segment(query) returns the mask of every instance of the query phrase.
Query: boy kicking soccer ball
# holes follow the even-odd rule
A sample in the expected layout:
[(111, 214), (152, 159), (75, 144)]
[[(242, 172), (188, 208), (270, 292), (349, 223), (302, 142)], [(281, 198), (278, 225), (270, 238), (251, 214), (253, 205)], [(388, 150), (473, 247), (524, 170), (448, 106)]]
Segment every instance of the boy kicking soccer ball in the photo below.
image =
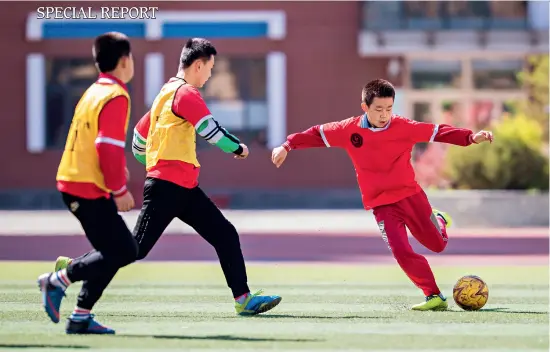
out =
[(414, 252), (408, 240), (406, 227), (422, 245), (434, 252), (442, 252), (448, 244), (446, 228), (451, 225), (451, 218), (445, 213), (432, 208), (425, 193), (415, 180), (415, 173), (410, 162), (413, 145), (422, 142), (439, 142), (463, 146), (494, 140), (491, 132), (481, 131), (475, 134), (470, 130), (442, 124), (422, 123), (395, 115), (392, 111), (395, 94), (394, 86), (389, 82), (378, 78), (370, 82), (363, 88), (361, 106), (365, 114), (340, 121), (314, 126), (302, 132), (290, 135), (284, 144), (275, 148), (272, 153), (272, 161), (277, 168), (281, 166), (291, 150), (319, 147), (337, 147), (345, 149), (352, 160), (355, 168), (364, 206), (368, 210), (372, 209), (383, 238), (400, 266), (415, 285), (421, 289), (426, 297), (425, 302), (412, 306), (413, 310), (425, 311), (430, 310), (444, 310), (448, 307), (447, 300), (438, 287), (431, 269), (425, 257)]

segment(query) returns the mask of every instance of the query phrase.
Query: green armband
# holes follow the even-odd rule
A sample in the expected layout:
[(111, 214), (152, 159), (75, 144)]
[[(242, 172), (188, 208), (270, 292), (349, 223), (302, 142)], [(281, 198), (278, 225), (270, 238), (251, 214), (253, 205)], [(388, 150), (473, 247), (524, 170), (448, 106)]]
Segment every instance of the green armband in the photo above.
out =
[(137, 161), (144, 165), (146, 165), (146, 157), (145, 155), (141, 155), (134, 153), (134, 156)]
[(134, 132), (132, 144), (132, 150), (133, 154), (137, 161), (144, 165), (146, 165), (146, 142), (139, 134), (135, 129)]
[(228, 132), (225, 128), (221, 127), (218, 123), (214, 118), (209, 118), (201, 123), (196, 129), (197, 133), (209, 143), (212, 145), (216, 146), (226, 153), (235, 153), (236, 151), (243, 150), (240, 146), (240, 140), (236, 137)]

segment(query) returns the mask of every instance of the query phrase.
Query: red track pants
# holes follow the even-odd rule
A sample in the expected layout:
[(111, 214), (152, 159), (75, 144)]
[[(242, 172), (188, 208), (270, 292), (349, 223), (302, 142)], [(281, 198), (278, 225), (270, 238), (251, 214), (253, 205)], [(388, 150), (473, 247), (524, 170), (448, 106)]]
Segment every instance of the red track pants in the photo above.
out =
[(409, 242), (405, 226), (409, 229), (412, 235), (424, 246), (434, 252), (440, 252), (444, 250), (447, 244), (447, 236), (444, 220), (432, 214), (432, 209), (425, 192), (423, 191), (392, 204), (385, 205), (374, 208), (373, 212), (384, 240), (388, 245), (399, 265), (416, 286), (423, 290), (426, 296), (440, 293), (432, 271), (425, 257), (414, 252)]

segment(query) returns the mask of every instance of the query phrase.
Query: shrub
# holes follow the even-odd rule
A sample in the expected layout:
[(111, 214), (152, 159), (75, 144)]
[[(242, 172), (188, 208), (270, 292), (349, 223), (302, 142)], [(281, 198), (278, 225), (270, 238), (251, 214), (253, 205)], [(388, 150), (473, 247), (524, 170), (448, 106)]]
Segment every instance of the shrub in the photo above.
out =
[(548, 158), (543, 150), (543, 131), (537, 122), (522, 115), (506, 118), (493, 126), (494, 140), (493, 144), (487, 143), (465, 147), (451, 146), (447, 155), (446, 175), (450, 178), (452, 186), (459, 189), (497, 189), (520, 190), (536, 189), (545, 190), (549, 189), (549, 181)]

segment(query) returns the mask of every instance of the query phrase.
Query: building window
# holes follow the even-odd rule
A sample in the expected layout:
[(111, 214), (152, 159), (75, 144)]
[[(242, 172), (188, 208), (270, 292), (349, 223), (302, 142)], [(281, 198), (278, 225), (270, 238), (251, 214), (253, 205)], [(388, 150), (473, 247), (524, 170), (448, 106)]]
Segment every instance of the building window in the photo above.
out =
[(474, 88), (479, 89), (506, 90), (513, 90), (520, 89), (520, 83), (517, 76), (522, 69), (524, 64), (522, 60), (512, 60), (504, 61), (484, 60), (478, 59), (472, 61)]
[(458, 127), (466, 127), (464, 120), (463, 107), (460, 101), (450, 100), (444, 100), (441, 104), (441, 116), (439, 120), (439, 124), (440, 123), (446, 124)]
[(492, 1), (489, 4), (492, 13), (491, 20), (491, 28), (500, 28), (509, 30), (516, 29), (522, 29), (527, 27), (527, 1), (500, 1), (496, 2)]
[(417, 30), (437, 30), (443, 28), (443, 18), (441, 15), (441, 3), (433, 1), (412, 1), (403, 3), (405, 14), (406, 28), (413, 28)]
[(73, 117), (75, 107), (83, 94), (92, 83), (97, 79), (98, 73), (93, 61), (91, 58), (48, 58), (46, 64), (46, 149), (64, 149), (67, 134)]
[[(526, 96), (517, 77), (518, 72), (528, 67), (521, 53), (516, 56), (502, 59), (485, 55), (474, 55), (448, 56), (449, 60), (431, 58), (420, 60), (412, 57), (407, 59), (408, 66), (407, 89), (407, 115), (418, 121), (452, 125), (473, 130), (490, 129), (495, 122), (512, 113), (514, 102)], [(443, 188), (449, 187), (445, 177), (445, 160), (449, 145), (442, 143), (418, 143), (413, 147), (412, 158), (416, 169), (418, 182), (422, 185)]]
[(447, 7), (447, 11), (446, 16), (449, 21), (449, 25), (450, 29), (502, 29), (507, 30), (522, 29), (526, 28), (527, 22), (527, 1), (522, 1), (454, 1), (445, 3)]
[(362, 22), (363, 28), (368, 30), (401, 29), (429, 30), (466, 29), (472, 30), (481, 29), (502, 29), (506, 30), (527, 28), (527, 1), (450, 1), (446, 2), (428, 1), (362, 1)]
[(84, 92), (97, 76), (97, 72), (91, 59), (75, 58), (54, 58), (46, 60), (46, 146), (50, 149), (64, 149), (65, 141), (68, 132), (76, 105)]
[[(390, 1), (386, 2), (378, 1), (367, 1), (362, 3), (362, 22), (363, 28), (373, 30), (396, 29), (402, 28), (403, 24), (403, 7), (401, 3), (397, 1)], [(386, 20), (389, 18), (393, 19), (390, 21)]]
[(464, 19), (469, 18), (471, 19), (476, 18), (481, 19), (485, 17), (489, 17), (491, 14), (489, 1), (478, 1), (476, 2), (451, 2), (447, 3), (448, 15), (452, 18), (460, 18)]
[(472, 110), (469, 115), (468, 128), (475, 130), (487, 129), (491, 128), (492, 123), (512, 114), (513, 113), (514, 103), (501, 98), (502, 99), (486, 100), (488, 99), (482, 100), (476, 99), (472, 105)]
[[(211, 77), (201, 92), (210, 110), (219, 123), (237, 136), (245, 143), (266, 145), (269, 116), (267, 96), (266, 58), (230, 57), (218, 56), (216, 60)], [(207, 145), (202, 141), (197, 144), (202, 147)]]
[(412, 89), (430, 89), (453, 88), (460, 88), (461, 84), (462, 70), (460, 61), (434, 61), (414, 60), (410, 62), (411, 82)]

